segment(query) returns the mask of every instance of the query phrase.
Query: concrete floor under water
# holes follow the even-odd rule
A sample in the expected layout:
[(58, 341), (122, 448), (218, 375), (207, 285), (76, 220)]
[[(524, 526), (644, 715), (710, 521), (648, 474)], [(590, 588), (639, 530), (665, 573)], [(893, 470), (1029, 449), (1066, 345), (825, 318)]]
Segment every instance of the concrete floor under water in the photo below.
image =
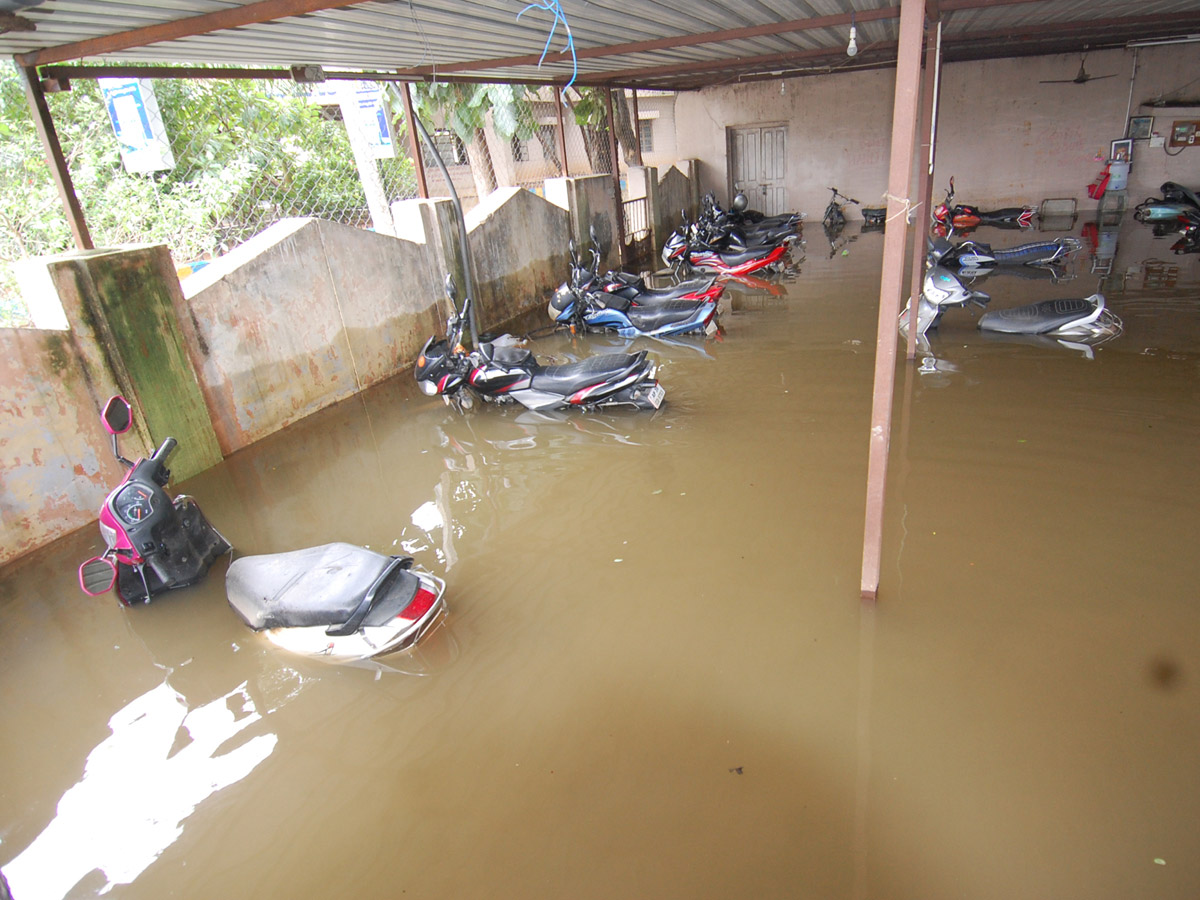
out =
[[(1200, 442), (1200, 256), (1177, 256), (1128, 222), (1105, 291), (1126, 333), (1095, 350), (984, 340), (967, 312), (950, 312), (930, 346), (935, 371), (899, 373), (879, 604), (858, 599), (881, 236), (868, 233), (832, 246), (810, 225), (807, 258), (783, 294), (732, 293), (723, 343), (655, 345), (668, 405), (657, 414), (544, 417), (489, 407), (464, 415), (416, 392), (407, 376), (305, 420), (183, 485), (241, 553), (272, 552), (338, 540), (412, 555), (448, 582), (449, 619), (417, 649), (364, 668), (335, 667), (289, 656), (246, 630), (225, 604), (222, 560), (203, 584), (134, 610), (79, 594), (74, 569), (102, 545), (88, 528), (0, 572), (0, 685), (5, 723), (0, 744), (0, 860), (17, 900), (74, 897), (467, 897), (1166, 898), (1200, 896), (1200, 627), (1197, 446)], [(992, 276), (993, 307), (1092, 293), (1099, 279), (1085, 250), (1065, 283)], [(537, 341), (539, 355), (585, 352), (563, 335)], [(995, 231), (979, 236), (1005, 246), (1023, 236)]]

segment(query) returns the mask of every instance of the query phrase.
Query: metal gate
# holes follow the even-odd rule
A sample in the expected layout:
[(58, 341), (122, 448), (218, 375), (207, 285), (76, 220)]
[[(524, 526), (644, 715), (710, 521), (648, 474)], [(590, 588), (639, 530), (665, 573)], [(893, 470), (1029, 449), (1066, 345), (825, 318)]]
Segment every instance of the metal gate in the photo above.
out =
[(767, 215), (777, 215), (788, 211), (786, 180), (786, 148), (787, 126), (771, 125), (729, 129), (731, 194), (740, 191), (747, 195), (751, 208), (760, 210)]

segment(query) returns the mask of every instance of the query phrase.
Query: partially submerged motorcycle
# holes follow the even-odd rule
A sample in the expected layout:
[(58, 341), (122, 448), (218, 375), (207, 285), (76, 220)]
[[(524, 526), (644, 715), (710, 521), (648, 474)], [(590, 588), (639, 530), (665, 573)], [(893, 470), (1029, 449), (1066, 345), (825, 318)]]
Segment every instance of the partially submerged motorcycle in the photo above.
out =
[(975, 206), (962, 204), (952, 205), (955, 194), (954, 178), (951, 176), (945, 199), (934, 208), (932, 215), (935, 222), (944, 226), (952, 226), (956, 228), (972, 228), (979, 225), (1013, 225), (1024, 228), (1032, 227), (1035, 210), (1030, 207), (1010, 207), (987, 211)]
[[(1043, 335), (1085, 343), (1096, 343), (1116, 337), (1124, 329), (1120, 318), (1107, 309), (1104, 296), (1098, 293), (1085, 298), (1056, 299), (1037, 302), (1014, 308), (989, 311), (980, 318), (978, 326), (981, 331), (1004, 334), (1025, 335)], [(950, 269), (934, 267), (926, 274), (922, 292), (917, 302), (916, 328), (919, 335), (936, 328), (948, 308), (972, 306), (986, 307), (991, 299), (989, 295), (966, 287)], [(901, 333), (907, 335), (912, 309), (912, 300), (901, 313), (898, 322)]]
[[(413, 570), (411, 557), (389, 557), (345, 543), (288, 552), (242, 557), (230, 563), (225, 584), (230, 605), (245, 623), (279, 646), (297, 653), (343, 660), (356, 660), (408, 647), (430, 629), (444, 609), (444, 582), (432, 575)], [(117, 437), (132, 428), (132, 409), (119, 395), (108, 400), (101, 418), (112, 439), (113, 455), (129, 469), (124, 481), (105, 498), (98, 521), (109, 550), (85, 562), (78, 571), (81, 588), (93, 597), (115, 589), (122, 605), (149, 601), (163, 592), (197, 584), (221, 555), (232, 551), (230, 543), (210, 524), (192, 498), (181, 494), (172, 501), (164, 490), (171, 474), (164, 464), (178, 442), (169, 436), (149, 458), (131, 462), (120, 455)]]
[(232, 549), (230, 543), (211, 525), (191, 496), (179, 495), (172, 500), (165, 491), (171, 475), (165, 463), (178, 444), (175, 438), (167, 436), (150, 457), (131, 461), (121, 455), (117, 438), (131, 429), (133, 422), (131, 405), (121, 396), (110, 397), (102, 412), (102, 423), (112, 439), (112, 454), (128, 470), (122, 483), (106, 496), (99, 513), (99, 526), (108, 548), (102, 555), (85, 561), (79, 568), (79, 583), (84, 592), (97, 597), (115, 588), (121, 604), (144, 603), (165, 592), (195, 584), (204, 577), (215, 560)]
[(830, 187), (832, 194), (823, 216), (823, 224), (827, 230), (836, 230), (843, 226), (846, 221), (844, 203), (852, 204), (860, 207), (866, 225), (878, 227), (886, 221), (886, 207), (861, 207), (858, 200), (840, 193), (836, 187)]
[[(448, 321), (447, 338), (429, 337), (419, 356), (413, 372), (420, 390), (428, 396), (442, 396), (448, 403), (453, 399), (469, 407), (473, 395), (492, 403), (518, 403), (533, 411), (576, 408), (587, 410), (626, 406), (641, 409), (660, 409), (666, 394), (656, 378), (658, 368), (646, 352), (605, 354), (562, 365), (544, 365), (528, 350), (498, 340), (485, 342), (469, 353), (462, 344), (465, 323), (471, 300), (469, 296)], [(446, 281), (449, 298), (457, 304), (457, 293), (452, 276)]]
[(720, 247), (718, 238), (710, 234), (697, 223), (686, 223), (668, 237), (661, 254), (664, 264), (680, 275), (696, 270), (716, 273), (720, 275), (740, 275), (784, 271), (786, 257), (792, 244), (801, 239), (794, 231), (774, 243), (752, 245), (744, 247)]
[(1009, 248), (993, 249), (990, 244), (973, 240), (966, 240), (956, 245), (942, 237), (934, 237), (931, 241), (927, 258), (930, 264), (963, 269), (975, 269), (999, 266), (1045, 266), (1063, 262), (1073, 252), (1081, 248), (1082, 244), (1078, 239), (1066, 237), (1028, 243)]
[(548, 307), (548, 314), (557, 324), (594, 331), (614, 331), (625, 337), (643, 336), (662, 337), (693, 333), (712, 335), (718, 331), (717, 310), (725, 285), (714, 276), (685, 280), (669, 288), (657, 289), (648, 287), (640, 277), (621, 272), (598, 273), (599, 255), (593, 247), (591, 266), (585, 266), (578, 257), (575, 245), (571, 240), (569, 247), (571, 258), (571, 276), (554, 293)]

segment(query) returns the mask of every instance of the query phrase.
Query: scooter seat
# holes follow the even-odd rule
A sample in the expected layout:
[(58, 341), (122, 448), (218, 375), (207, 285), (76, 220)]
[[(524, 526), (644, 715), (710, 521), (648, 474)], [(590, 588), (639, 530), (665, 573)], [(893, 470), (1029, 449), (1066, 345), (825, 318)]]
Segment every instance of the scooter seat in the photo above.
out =
[[(227, 599), (236, 614), (253, 630), (287, 627), (331, 626), (346, 623), (357, 611), (371, 588), (395, 558), (345, 543), (333, 543), (288, 552), (241, 557), (230, 564), (226, 578)], [(407, 569), (412, 559), (405, 557), (376, 592), (376, 601), (360, 624), (367, 626), (382, 625), (403, 611), (415, 597), (421, 581)]]
[(605, 380), (616, 379), (644, 364), (648, 352), (643, 350), (633, 354), (618, 353), (593, 356), (577, 362), (545, 367), (533, 374), (530, 384), (531, 389), (551, 393), (570, 394)]
[(986, 313), (980, 318), (978, 325), (980, 330), (1015, 334), (1045, 334), (1079, 320), (1095, 310), (1096, 306), (1092, 299), (1070, 298), (1044, 301), (1015, 308), (993, 310)]

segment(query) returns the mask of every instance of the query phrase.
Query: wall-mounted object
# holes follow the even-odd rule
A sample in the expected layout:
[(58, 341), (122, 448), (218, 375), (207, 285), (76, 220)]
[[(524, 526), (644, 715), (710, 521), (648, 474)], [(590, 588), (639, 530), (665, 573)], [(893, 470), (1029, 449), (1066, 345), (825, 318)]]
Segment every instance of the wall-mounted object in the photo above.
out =
[(1169, 146), (1175, 148), (1197, 146), (1197, 132), (1200, 128), (1200, 120), (1175, 120), (1172, 125), (1168, 142)]
[(1145, 140), (1149, 139), (1153, 130), (1154, 116), (1136, 116), (1130, 118), (1127, 136), (1132, 140)]

